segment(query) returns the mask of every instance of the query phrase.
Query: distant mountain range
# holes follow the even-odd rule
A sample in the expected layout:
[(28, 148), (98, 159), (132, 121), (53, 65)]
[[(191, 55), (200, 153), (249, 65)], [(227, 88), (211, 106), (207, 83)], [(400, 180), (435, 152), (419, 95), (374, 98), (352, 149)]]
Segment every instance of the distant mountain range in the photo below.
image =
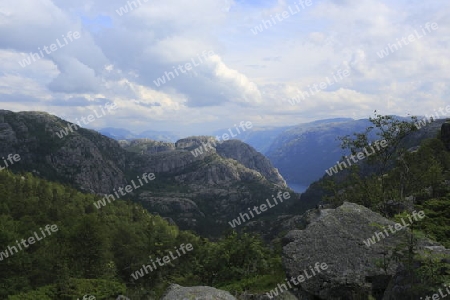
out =
[[(341, 148), (338, 137), (349, 135), (365, 131), (371, 124), (368, 119), (355, 120), (350, 118), (334, 118), (304, 123), (295, 126), (275, 127), (255, 127), (239, 134), (235, 138), (248, 144), (267, 157), (287, 182), (293, 186), (307, 186), (319, 179), (325, 174), (325, 170), (334, 165), (344, 155), (349, 154)], [(180, 137), (171, 132), (147, 131), (135, 136), (129, 131), (122, 129), (107, 128), (99, 131), (114, 139), (130, 140), (140, 138), (148, 138), (161, 141), (172, 142)], [(436, 132), (444, 120), (438, 120), (413, 134), (413, 139), (417, 142), (430, 137)], [(211, 136), (221, 135), (227, 132), (227, 129), (212, 131)], [(405, 120), (407, 118), (397, 117)]]
[(179, 134), (167, 131), (161, 131), (147, 130), (139, 134), (135, 134), (126, 129), (109, 127), (99, 130), (99, 133), (116, 140), (123, 140), (142, 139), (146, 139), (144, 138), (151, 139), (157, 141), (171, 142), (175, 142), (183, 137)]
[(339, 119), (332, 119), (317, 121), (298, 125), (287, 130), (278, 135), (266, 153), (266, 155), (285, 178), (289, 182), (303, 184), (309, 184), (317, 180), (323, 176), (326, 169), (335, 164), (347, 152), (340, 148), (340, 142), (337, 137), (348, 135), (357, 132), (363, 132), (371, 123), (367, 120)]

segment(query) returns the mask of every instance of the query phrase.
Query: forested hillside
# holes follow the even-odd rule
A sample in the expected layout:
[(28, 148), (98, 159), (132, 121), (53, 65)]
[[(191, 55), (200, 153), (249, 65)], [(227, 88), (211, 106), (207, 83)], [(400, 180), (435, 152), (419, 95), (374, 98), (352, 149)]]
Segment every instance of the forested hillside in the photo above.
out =
[[(137, 204), (120, 200), (98, 211), (92, 203), (100, 198), (94, 195), (81, 193), (70, 187), (40, 179), (28, 173), (15, 175), (3, 170), (0, 174), (0, 298), (13, 300), (34, 299), (77, 299), (87, 294), (95, 295), (96, 299), (113, 299), (121, 294), (133, 299), (146, 299), (150, 296), (159, 297), (170, 282), (185, 285), (209, 285), (233, 291), (251, 290), (264, 291), (282, 279), (283, 275), (279, 253), (265, 247), (259, 239), (246, 234), (238, 235), (232, 232), (217, 242), (211, 242), (192, 233), (180, 230), (160, 217), (149, 214), (143, 207)], [(162, 266), (136, 280), (132, 275), (153, 260), (167, 256), (170, 250), (174, 252), (182, 245), (192, 244), (193, 250)], [(16, 250), (11, 250), (14, 245), (17, 249), (20, 240), (35, 236), (36, 231), (42, 239)], [(44, 230), (46, 225), (56, 225), (58, 230), (43, 238), (40, 227)]]

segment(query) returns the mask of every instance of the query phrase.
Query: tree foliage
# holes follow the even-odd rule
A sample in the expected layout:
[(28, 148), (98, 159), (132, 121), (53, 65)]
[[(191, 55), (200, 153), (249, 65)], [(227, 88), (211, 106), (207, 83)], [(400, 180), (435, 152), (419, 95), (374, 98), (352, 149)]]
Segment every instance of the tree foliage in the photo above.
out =
[[(279, 254), (267, 248), (259, 238), (246, 234), (233, 233), (215, 243), (186, 231), (181, 231), (159, 216), (152, 215), (140, 205), (120, 200), (98, 210), (92, 204), (100, 197), (90, 194), (83, 194), (69, 187), (39, 179), (29, 174), (16, 175), (4, 170), (0, 175), (0, 251), (4, 251), (10, 245), (16, 245), (15, 241), (28, 238), (45, 225), (57, 224), (58, 231), (12, 256), (0, 261), (0, 299), (21, 299), (75, 299), (86, 294), (94, 295), (98, 299), (109, 299), (120, 294), (128, 295), (134, 299), (146, 299), (150, 296), (160, 296), (170, 283), (193, 285), (232, 286), (238, 289), (258, 290), (259, 283), (255, 278), (268, 275), (273, 284), (280, 281), (281, 260)], [(138, 280), (132, 279), (131, 274), (150, 262), (149, 258), (163, 257), (183, 243), (193, 245), (194, 250), (185, 254)], [(241, 282), (253, 282), (246, 285)]]

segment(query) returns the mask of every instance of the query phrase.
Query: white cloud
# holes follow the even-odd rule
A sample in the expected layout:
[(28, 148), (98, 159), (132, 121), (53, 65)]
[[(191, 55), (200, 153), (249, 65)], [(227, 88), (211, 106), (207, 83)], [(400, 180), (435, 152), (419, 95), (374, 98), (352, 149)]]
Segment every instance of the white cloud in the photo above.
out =
[[(74, 101), (68, 117), (85, 113), (102, 98), (121, 104), (114, 118), (106, 118), (96, 125), (121, 126), (132, 130), (159, 129), (182, 130), (194, 134), (229, 126), (238, 120), (251, 120), (256, 125), (288, 125), (310, 120), (338, 116), (370, 116), (375, 108), (386, 113), (407, 114), (424, 114), (449, 100), (450, 58), (447, 53), (450, 43), (450, 3), (434, 0), (426, 2), (362, 0), (333, 0), (313, 1), (313, 5), (255, 36), (250, 30), (263, 19), (287, 9), (291, 2), (283, 0), (257, 3), (247, 3), (229, 0), (184, 0), (150, 1), (120, 17), (115, 11), (128, 3), (122, 0), (68, 0), (62, 1), (40, 0), (5, 0), (0, 3), (0, 100), (4, 109), (20, 110), (37, 109), (64, 113), (64, 106), (54, 105)], [(346, 67), (352, 70), (348, 78), (294, 107), (284, 100)], [(82, 38), (24, 68), (17, 63), (24, 56), (54, 42), (69, 31), (79, 31)], [(439, 29), (382, 59), (377, 56), (377, 52), (423, 26), (427, 22), (437, 22)], [(211, 50), (215, 53), (191, 71), (177, 77), (157, 88), (153, 81), (180, 64), (185, 64), (202, 52)]]

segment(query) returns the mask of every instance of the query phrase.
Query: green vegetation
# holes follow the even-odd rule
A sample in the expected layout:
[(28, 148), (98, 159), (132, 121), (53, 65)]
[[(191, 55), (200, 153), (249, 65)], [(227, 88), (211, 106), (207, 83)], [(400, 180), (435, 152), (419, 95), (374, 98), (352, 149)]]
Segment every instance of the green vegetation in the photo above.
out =
[[(354, 138), (347, 136), (341, 138), (343, 148), (350, 150), (353, 155), (368, 145), (369, 140), (380, 139), (386, 139), (389, 146), (366, 159), (365, 164), (355, 165), (347, 171), (332, 178), (326, 178), (321, 185), (328, 193), (323, 199), (336, 205), (340, 204), (344, 201), (354, 202), (365, 206), (387, 217), (393, 217), (400, 218), (413, 209), (417, 211), (424, 210), (426, 218), (411, 225), (407, 241), (398, 248), (385, 250), (395, 254), (391, 258), (401, 260), (409, 275), (404, 284), (413, 286), (412, 293), (422, 294), (435, 291), (450, 280), (450, 270), (449, 257), (441, 256), (418, 250), (417, 239), (422, 238), (430, 238), (450, 248), (450, 152), (446, 150), (444, 143), (440, 138), (434, 138), (422, 141), (419, 147), (409, 148), (410, 134), (416, 130), (413, 122), (417, 119), (412, 117), (410, 122), (398, 120), (390, 116), (377, 115), (369, 120), (375, 125), (368, 128), (366, 132), (354, 134)], [(386, 270), (390, 262), (385, 257), (377, 263)], [(376, 137), (370, 132), (377, 128)]]
[[(59, 231), (0, 262), (0, 299), (75, 299), (86, 294), (94, 295), (98, 299), (114, 299), (121, 293), (133, 299), (153, 299), (159, 297), (171, 282), (183, 285), (209, 285), (235, 292), (244, 291), (264, 291), (284, 279), (279, 252), (267, 248), (259, 238), (248, 234), (231, 233), (215, 243), (189, 232), (181, 231), (158, 216), (151, 215), (139, 204), (120, 200), (99, 210), (92, 205), (100, 197), (81, 193), (70, 187), (36, 178), (30, 174), (14, 175), (4, 170), (0, 175), (0, 192), (2, 199), (0, 206), (0, 252), (16, 244), (16, 240), (29, 237), (40, 228), (48, 224), (57, 224)], [(168, 255), (168, 251), (183, 244), (192, 243), (194, 250), (134, 281), (131, 274), (150, 262), (149, 257), (156, 258)]]

